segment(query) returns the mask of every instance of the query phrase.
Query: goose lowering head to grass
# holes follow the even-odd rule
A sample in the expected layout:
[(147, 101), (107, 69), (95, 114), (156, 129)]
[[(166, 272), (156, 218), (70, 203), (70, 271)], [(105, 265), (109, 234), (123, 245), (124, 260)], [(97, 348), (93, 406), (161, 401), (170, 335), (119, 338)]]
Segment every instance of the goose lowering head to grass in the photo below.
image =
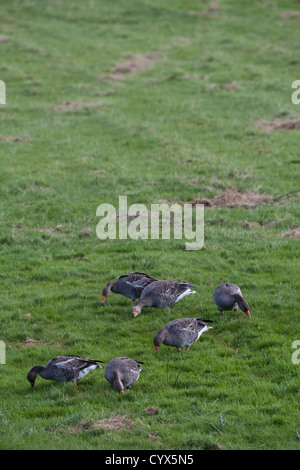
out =
[(239, 307), (250, 319), (251, 316), (249, 311), (249, 307), (248, 303), (244, 299), (242, 293), (240, 289), (237, 285), (230, 283), (225, 283), (218, 285), (213, 294), (213, 299), (222, 316), (224, 313), (224, 311), (234, 310), (235, 314)]
[(125, 389), (129, 390), (134, 383), (138, 380), (140, 373), (142, 369), (141, 364), (144, 363), (127, 357), (118, 357), (113, 359), (106, 365), (105, 370), (105, 377), (108, 382), (120, 393), (124, 393)]
[(110, 292), (120, 294), (128, 298), (130, 298), (133, 302), (137, 299), (139, 299), (144, 288), (154, 281), (156, 281), (156, 279), (144, 273), (135, 272), (125, 275), (120, 276), (117, 280), (113, 281), (109, 281), (103, 289), (102, 294), (102, 299), (101, 303), (103, 304), (108, 296)]
[(27, 378), (33, 388), (34, 387), (36, 378), (38, 374), (43, 378), (47, 380), (53, 380), (59, 382), (73, 382), (76, 387), (77, 385), (77, 380), (80, 380), (92, 370), (102, 367), (100, 363), (104, 363), (102, 361), (70, 355), (59, 356), (48, 361), (45, 367), (39, 365), (32, 368), (27, 374)]
[(162, 309), (167, 308), (173, 305), (181, 299), (187, 295), (196, 293), (197, 292), (191, 289), (194, 286), (188, 283), (179, 281), (157, 280), (148, 285), (143, 291), (139, 300), (136, 305), (132, 308), (132, 312), (135, 317), (140, 313), (143, 307), (153, 307), (158, 309)]
[(156, 353), (161, 345), (162, 344), (169, 346), (176, 347), (179, 354), (180, 352), (180, 348), (185, 347), (188, 352), (190, 345), (197, 341), (203, 333), (207, 331), (212, 328), (205, 323), (213, 321), (211, 320), (199, 318), (183, 318), (181, 319), (176, 319), (170, 322), (160, 330), (158, 331), (153, 340), (155, 348)]

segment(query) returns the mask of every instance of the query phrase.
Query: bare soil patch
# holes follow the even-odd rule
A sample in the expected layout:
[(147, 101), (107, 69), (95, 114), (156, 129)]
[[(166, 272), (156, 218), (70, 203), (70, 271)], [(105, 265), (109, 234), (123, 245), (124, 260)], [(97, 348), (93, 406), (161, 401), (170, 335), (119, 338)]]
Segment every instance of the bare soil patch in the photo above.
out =
[(103, 419), (98, 422), (94, 422), (88, 421), (81, 424), (70, 429), (70, 432), (73, 433), (85, 431), (102, 429), (107, 430), (114, 430), (116, 431), (125, 429), (129, 430), (133, 428), (136, 424), (128, 415), (124, 415), (122, 416), (115, 416), (108, 418)]
[(134, 74), (141, 73), (147, 71), (149, 67), (151, 62), (159, 59), (160, 57), (159, 55), (150, 53), (143, 55), (139, 54), (132, 58), (116, 65), (112, 72), (114, 74), (120, 75), (127, 74)]
[(35, 340), (31, 338), (27, 337), (25, 341), (22, 343), (22, 347), (26, 347), (34, 345), (42, 345), (43, 343), (43, 341), (39, 340)]
[(270, 121), (258, 120), (256, 121), (259, 127), (261, 127), (266, 130), (269, 131), (290, 130), (299, 130), (300, 128), (300, 119), (289, 119), (291, 120), (281, 121)]
[(289, 18), (300, 20), (300, 12), (298, 11), (287, 11), (279, 14), (280, 17), (283, 18)]
[(89, 237), (93, 236), (93, 232), (89, 229), (85, 230), (79, 233), (79, 238)]
[(157, 431), (153, 432), (150, 432), (149, 435), (148, 434), (150, 440), (154, 442), (158, 441), (160, 438), (161, 440), (160, 436), (159, 436)]
[(55, 227), (50, 227), (44, 226), (39, 228), (40, 233), (41, 232), (48, 233), (53, 233), (65, 235), (65, 234), (62, 230), (62, 225), (58, 225)]
[(250, 222), (246, 220), (242, 223), (243, 227), (250, 229), (251, 228), (259, 228), (262, 226), (257, 222)]
[(4, 136), (0, 135), (0, 142), (17, 142), (26, 140), (25, 137), (17, 136), (14, 137), (10, 136)]
[(235, 190), (229, 190), (224, 193), (218, 196), (211, 198), (196, 198), (188, 202), (194, 205), (199, 204), (204, 204), (208, 208), (217, 208), (226, 206), (231, 208), (238, 207), (242, 206), (247, 208), (269, 203), (273, 200), (273, 195), (262, 194), (255, 191), (249, 191), (245, 193), (241, 193)]
[(150, 415), (157, 415), (159, 412), (159, 408), (157, 407), (150, 407), (146, 409), (145, 408), (145, 412)]
[(281, 237), (299, 238), (300, 238), (300, 228), (296, 228), (298, 229), (294, 229), (286, 231), (281, 234)]

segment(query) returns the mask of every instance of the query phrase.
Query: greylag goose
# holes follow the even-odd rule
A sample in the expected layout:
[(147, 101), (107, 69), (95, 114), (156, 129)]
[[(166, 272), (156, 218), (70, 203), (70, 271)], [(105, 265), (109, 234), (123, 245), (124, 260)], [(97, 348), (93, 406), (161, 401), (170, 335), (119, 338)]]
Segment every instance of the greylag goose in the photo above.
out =
[(142, 368), (141, 366), (142, 362), (131, 359), (127, 357), (118, 357), (113, 359), (106, 365), (105, 370), (105, 377), (108, 382), (120, 393), (124, 393), (125, 389), (130, 389), (133, 384), (138, 380)]
[(172, 346), (177, 348), (177, 352), (180, 353), (180, 348), (185, 347), (188, 352), (190, 345), (198, 340), (203, 333), (212, 328), (211, 326), (207, 326), (206, 322), (212, 322), (212, 320), (205, 320), (201, 318), (183, 318), (181, 319), (176, 319), (170, 322), (160, 330), (158, 331), (153, 340), (155, 347), (155, 352), (157, 352), (161, 344), (165, 344), (167, 346)]
[(238, 308), (238, 307), (250, 318), (251, 316), (249, 311), (249, 307), (248, 303), (244, 299), (242, 293), (240, 289), (237, 285), (230, 283), (225, 283), (218, 285), (213, 294), (213, 298), (214, 302), (223, 316), (224, 311), (234, 310), (235, 314)]
[(120, 276), (117, 280), (113, 281), (109, 281), (103, 289), (102, 294), (102, 299), (101, 303), (103, 304), (110, 292), (120, 294), (126, 297), (131, 299), (133, 303), (137, 299), (139, 299), (144, 288), (154, 281), (156, 281), (156, 279), (144, 273), (135, 272), (125, 275)]
[(179, 281), (157, 280), (148, 285), (142, 292), (140, 299), (137, 303), (132, 309), (132, 312), (135, 317), (140, 313), (143, 307), (152, 307), (156, 308), (161, 309), (167, 308), (173, 305), (185, 296), (187, 295), (196, 293), (197, 292), (191, 289), (194, 286), (188, 283)]
[(48, 361), (45, 367), (39, 365), (32, 368), (27, 374), (27, 378), (33, 388), (34, 387), (36, 378), (38, 374), (43, 378), (47, 380), (53, 380), (59, 382), (73, 382), (76, 387), (77, 385), (77, 380), (80, 380), (92, 370), (103, 367), (101, 365), (102, 361), (70, 355), (56, 357)]

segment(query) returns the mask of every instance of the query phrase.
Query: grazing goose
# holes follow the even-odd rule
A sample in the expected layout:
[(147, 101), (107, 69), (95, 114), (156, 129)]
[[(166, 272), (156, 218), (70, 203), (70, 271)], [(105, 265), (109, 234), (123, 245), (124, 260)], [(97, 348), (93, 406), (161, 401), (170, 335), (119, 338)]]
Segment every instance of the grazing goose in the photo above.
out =
[(102, 294), (102, 299), (101, 303), (103, 304), (111, 291), (115, 293), (120, 294), (128, 298), (132, 299), (132, 303), (137, 299), (139, 299), (144, 288), (154, 281), (156, 281), (156, 279), (144, 273), (135, 272), (130, 274), (120, 276), (117, 280), (113, 281), (109, 281), (103, 289)]
[(195, 342), (200, 338), (201, 334), (208, 330), (212, 328), (212, 327), (206, 325), (206, 322), (212, 322), (212, 320), (205, 320), (201, 318), (183, 318), (181, 319), (176, 319), (170, 322), (160, 330), (158, 331), (153, 340), (155, 347), (155, 352), (157, 352), (161, 344), (165, 344), (167, 346), (172, 346), (177, 348), (177, 352), (180, 353), (180, 348), (185, 347), (187, 352), (191, 344)]
[(213, 294), (213, 299), (217, 307), (223, 316), (224, 311), (234, 310), (235, 314), (238, 308), (238, 307), (250, 318), (251, 316), (249, 311), (249, 307), (248, 303), (244, 299), (242, 293), (240, 289), (237, 285), (230, 283), (223, 283), (218, 286), (215, 290)]
[(143, 362), (136, 361), (127, 357), (118, 357), (113, 359), (106, 365), (105, 370), (105, 377), (110, 384), (120, 393), (124, 393), (125, 389), (129, 390), (134, 383), (138, 380), (140, 373), (142, 369), (141, 365)]
[(103, 367), (99, 364), (103, 362), (102, 361), (70, 355), (60, 356), (48, 361), (45, 367), (41, 366), (35, 366), (27, 373), (27, 378), (33, 388), (34, 387), (36, 378), (38, 374), (43, 378), (47, 380), (53, 380), (59, 382), (73, 382), (76, 387), (77, 385), (77, 380), (80, 380), (92, 370)]
[(185, 282), (177, 281), (162, 280), (158, 280), (153, 282), (144, 289), (138, 302), (132, 309), (132, 312), (135, 318), (141, 311), (142, 307), (152, 307), (160, 309), (167, 308), (171, 306), (187, 295), (197, 293), (190, 288), (194, 287), (194, 286)]

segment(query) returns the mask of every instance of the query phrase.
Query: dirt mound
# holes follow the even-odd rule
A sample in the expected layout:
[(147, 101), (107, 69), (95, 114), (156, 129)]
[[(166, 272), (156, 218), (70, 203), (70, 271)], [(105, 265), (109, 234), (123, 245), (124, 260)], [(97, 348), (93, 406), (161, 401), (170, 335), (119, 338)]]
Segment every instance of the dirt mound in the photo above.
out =
[(288, 130), (299, 130), (300, 128), (300, 119), (290, 119), (292, 120), (280, 121), (271, 121), (257, 120), (257, 124), (264, 129), (269, 131)]
[(146, 409), (145, 408), (145, 412), (150, 415), (157, 415), (159, 412), (159, 408), (157, 407), (150, 407)]
[(149, 67), (149, 63), (152, 61), (157, 60), (161, 57), (156, 54), (149, 53), (144, 55), (137, 55), (131, 59), (118, 64), (116, 66), (112, 71), (113, 74), (135, 74), (145, 72)]
[(296, 238), (300, 238), (300, 228), (296, 229), (289, 230), (287, 231), (282, 233), (281, 236), (284, 237)]
[(106, 430), (116, 430), (116, 431), (124, 429), (131, 429), (137, 424), (128, 416), (124, 415), (122, 416), (115, 416), (108, 418), (103, 419), (98, 422), (94, 422), (88, 421), (81, 424), (70, 429), (71, 433), (93, 430), (103, 429)]
[(85, 230), (79, 233), (78, 237), (81, 238), (88, 237), (92, 237), (93, 235), (93, 234), (92, 230), (88, 229), (86, 230)]
[(40, 340), (35, 340), (31, 338), (27, 337), (25, 341), (22, 343), (22, 347), (26, 347), (34, 345), (41, 345), (44, 343)]
[(189, 202), (194, 206), (197, 204), (204, 204), (205, 207), (210, 208), (218, 208), (226, 206), (231, 208), (238, 207), (254, 207), (263, 204), (269, 203), (273, 200), (273, 196), (259, 193), (254, 191), (249, 191), (245, 193), (241, 193), (237, 191), (233, 190), (229, 190), (224, 193), (220, 195), (213, 198), (196, 198)]

